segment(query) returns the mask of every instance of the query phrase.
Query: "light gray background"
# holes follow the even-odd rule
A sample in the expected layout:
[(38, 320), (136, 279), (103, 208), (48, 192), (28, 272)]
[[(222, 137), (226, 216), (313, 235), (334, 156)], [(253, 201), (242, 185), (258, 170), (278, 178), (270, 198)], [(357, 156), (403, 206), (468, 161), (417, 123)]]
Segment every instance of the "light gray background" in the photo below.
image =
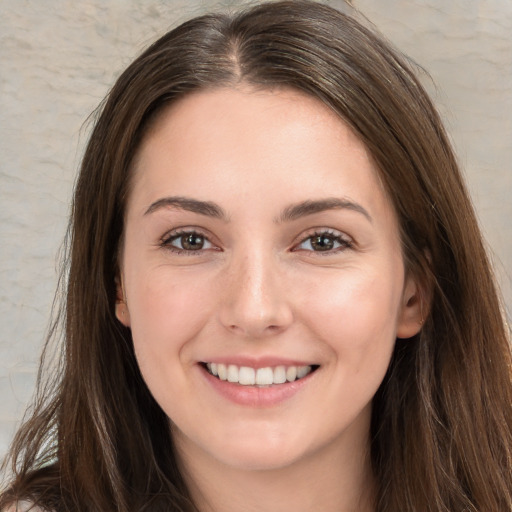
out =
[[(116, 77), (141, 50), (171, 26), (205, 10), (242, 4), (236, 1), (136, 0), (0, 0), (0, 455), (4, 452), (33, 390), (36, 369), (56, 284), (56, 257), (63, 238), (73, 182), (90, 126), (82, 124), (104, 96)], [(504, 293), (508, 310), (512, 311), (512, 42), (512, 0), (354, 0), (354, 5), (392, 41), (430, 72), (436, 87), (425, 74), (424, 80), (440, 109), (467, 174), (470, 188)], [(330, 5), (341, 5), (341, 1), (331, 0)]]

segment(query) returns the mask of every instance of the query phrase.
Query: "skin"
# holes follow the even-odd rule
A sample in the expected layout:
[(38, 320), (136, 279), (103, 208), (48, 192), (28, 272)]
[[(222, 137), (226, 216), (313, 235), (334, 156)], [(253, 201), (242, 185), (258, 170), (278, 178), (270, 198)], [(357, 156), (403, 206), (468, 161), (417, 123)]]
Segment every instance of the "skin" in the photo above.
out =
[[(406, 339), (419, 332), (421, 316), (419, 294), (414, 279), (405, 273), (396, 217), (368, 152), (351, 130), (333, 113), (315, 99), (291, 90), (257, 91), (244, 87), (200, 92), (184, 98), (162, 113), (146, 136), (137, 155), (127, 210), (116, 313), (120, 321), (131, 328), (137, 360), (150, 390), (169, 418), (181, 465), (192, 494), (202, 511), (371, 510), (372, 478), (368, 460), (371, 401), (386, 372), (397, 336)], [(232, 357), (285, 358), (320, 366), (292, 397), (270, 406), (239, 405), (225, 398), (211, 386), (200, 363)], [(213, 202), (224, 211), (220, 218), (163, 201), (170, 196)], [(340, 205), (289, 215), (291, 205), (334, 198), (342, 200)], [(200, 234), (198, 250), (183, 250), (183, 232)], [(321, 233), (328, 250), (320, 251), (311, 241)]]

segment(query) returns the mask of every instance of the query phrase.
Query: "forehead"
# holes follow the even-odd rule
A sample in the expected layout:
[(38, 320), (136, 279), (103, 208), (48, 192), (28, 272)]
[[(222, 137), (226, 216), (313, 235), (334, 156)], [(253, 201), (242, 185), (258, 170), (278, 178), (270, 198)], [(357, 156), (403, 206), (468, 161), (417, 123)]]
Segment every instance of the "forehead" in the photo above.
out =
[(318, 100), (302, 93), (290, 89), (258, 90), (225, 88), (194, 93), (178, 101), (159, 114), (144, 138), (134, 163), (133, 193), (147, 202), (156, 201), (157, 195), (178, 194), (210, 200), (212, 193), (227, 201), (244, 194), (248, 201), (265, 196), (300, 201), (315, 196), (337, 195), (354, 196), (370, 204), (387, 201), (374, 164), (365, 146), (339, 116)]

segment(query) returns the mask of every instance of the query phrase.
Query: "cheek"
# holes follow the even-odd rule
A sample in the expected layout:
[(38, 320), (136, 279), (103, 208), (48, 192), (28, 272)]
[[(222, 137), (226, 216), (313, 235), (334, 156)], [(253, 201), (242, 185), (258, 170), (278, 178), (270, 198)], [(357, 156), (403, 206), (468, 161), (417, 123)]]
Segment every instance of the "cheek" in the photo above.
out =
[[(400, 279), (385, 279), (376, 272), (351, 271), (346, 269), (322, 282), (317, 280), (307, 283), (302, 293), (296, 293), (304, 298), (301, 307), (307, 324), (330, 349), (336, 353), (336, 357), (344, 361), (349, 361), (354, 370), (368, 364), (383, 364), (387, 367), (389, 357), (396, 339), (396, 322), (401, 295)], [(399, 272), (391, 275), (401, 276)]]
[(208, 286), (204, 279), (194, 279), (185, 272), (172, 272), (170, 268), (160, 267), (148, 272), (135, 274), (136, 278), (132, 282), (131, 293), (132, 297), (128, 298), (133, 342), (137, 362), (144, 380), (155, 399), (173, 420), (178, 420), (183, 413), (182, 405), (194, 396), (195, 391), (191, 384), (188, 372), (194, 362), (190, 357), (190, 343), (204, 327), (212, 313), (212, 297), (216, 296), (212, 285)]
[(211, 314), (211, 298), (214, 292), (206, 281), (187, 275), (187, 272), (177, 273), (159, 267), (155, 272), (142, 274), (132, 285), (132, 296), (129, 300), (129, 306), (132, 334), (136, 354), (141, 368), (152, 365), (159, 367), (176, 363), (188, 341), (201, 331)]

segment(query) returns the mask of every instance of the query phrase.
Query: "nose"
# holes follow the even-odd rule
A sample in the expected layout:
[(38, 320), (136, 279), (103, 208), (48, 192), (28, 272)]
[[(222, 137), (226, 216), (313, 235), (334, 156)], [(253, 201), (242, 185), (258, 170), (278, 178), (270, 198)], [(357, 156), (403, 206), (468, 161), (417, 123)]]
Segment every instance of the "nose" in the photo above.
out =
[(254, 253), (233, 259), (224, 275), (221, 307), (219, 316), (223, 326), (231, 332), (245, 337), (249, 339), (255, 339), (282, 332), (292, 323), (293, 315), (285, 280), (277, 262), (271, 255), (259, 254)]

